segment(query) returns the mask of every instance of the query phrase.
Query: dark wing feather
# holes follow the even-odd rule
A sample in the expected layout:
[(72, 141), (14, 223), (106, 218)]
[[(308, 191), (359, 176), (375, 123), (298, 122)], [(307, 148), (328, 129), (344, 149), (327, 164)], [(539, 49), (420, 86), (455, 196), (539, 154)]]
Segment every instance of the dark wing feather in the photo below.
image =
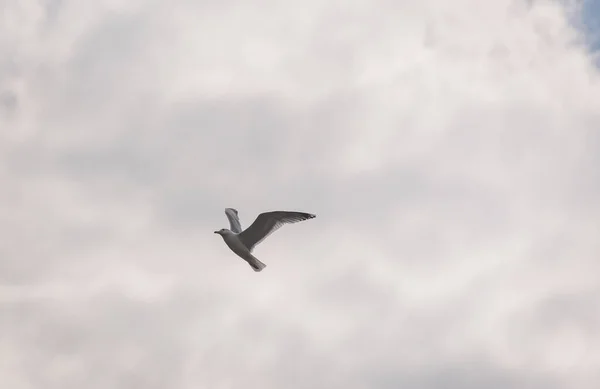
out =
[(303, 212), (281, 211), (273, 211), (260, 214), (252, 224), (245, 230), (239, 234), (239, 238), (250, 251), (267, 237), (285, 224), (290, 224), (314, 218), (315, 215)]

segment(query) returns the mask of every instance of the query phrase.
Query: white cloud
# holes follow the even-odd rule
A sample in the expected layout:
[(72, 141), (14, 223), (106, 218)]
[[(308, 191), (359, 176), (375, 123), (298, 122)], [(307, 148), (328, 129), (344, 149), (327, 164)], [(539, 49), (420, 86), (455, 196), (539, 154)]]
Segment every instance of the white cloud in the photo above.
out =
[[(411, 1), (282, 3), (115, 1), (3, 1), (0, 28), (0, 184), (0, 317), (0, 378), (12, 388), (129, 387), (214, 388), (338, 387), (359, 388), (595, 388), (600, 380), (598, 228), (600, 91), (598, 72), (565, 8), (556, 2)], [(255, 252), (268, 268), (256, 275), (211, 232), (228, 224), (222, 208), (238, 207), (244, 226), (266, 209), (302, 209), (318, 214), (316, 219), (280, 230)]]

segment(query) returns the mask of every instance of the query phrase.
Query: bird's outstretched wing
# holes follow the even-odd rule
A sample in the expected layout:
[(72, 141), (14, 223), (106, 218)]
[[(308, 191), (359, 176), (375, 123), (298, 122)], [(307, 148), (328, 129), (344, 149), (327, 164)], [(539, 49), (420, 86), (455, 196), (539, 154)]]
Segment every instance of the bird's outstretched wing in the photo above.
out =
[(315, 215), (303, 212), (281, 211), (273, 211), (260, 214), (252, 224), (245, 230), (239, 234), (239, 237), (242, 242), (250, 251), (267, 237), (285, 224), (295, 223), (316, 217)]
[(231, 231), (235, 233), (239, 233), (242, 232), (241, 224), (240, 223), (237, 210), (233, 208), (225, 208), (225, 213), (230, 223), (230, 227)]

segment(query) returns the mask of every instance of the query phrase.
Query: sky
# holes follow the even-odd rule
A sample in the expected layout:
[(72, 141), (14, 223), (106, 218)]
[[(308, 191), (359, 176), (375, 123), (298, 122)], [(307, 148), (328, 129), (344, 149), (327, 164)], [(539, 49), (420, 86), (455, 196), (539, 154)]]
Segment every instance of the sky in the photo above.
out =
[[(580, 25), (579, 26), (586, 38), (589, 50), (596, 55), (596, 58), (598, 58), (598, 53), (600, 50), (600, 0), (580, 0), (579, 5), (579, 12), (577, 12)], [(600, 59), (595, 59), (597, 66), (600, 67)]]
[[(600, 13), (599, 5), (544, 0), (354, 0), (261, 1), (119, 0), (0, 0), (0, 383), (12, 389), (253, 388), (442, 389), (597, 389), (600, 384), (600, 134), (600, 74), (591, 39), (597, 29), (581, 27)], [(235, 207), (245, 228), (264, 210), (297, 210), (316, 214), (317, 218), (281, 228), (253, 251), (267, 267), (257, 274), (212, 232), (229, 226), (223, 209)]]

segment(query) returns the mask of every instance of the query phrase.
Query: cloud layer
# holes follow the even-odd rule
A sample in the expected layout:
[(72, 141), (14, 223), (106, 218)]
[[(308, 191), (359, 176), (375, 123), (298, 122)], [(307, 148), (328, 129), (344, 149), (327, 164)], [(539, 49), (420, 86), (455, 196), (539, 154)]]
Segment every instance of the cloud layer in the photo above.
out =
[[(573, 10), (552, 1), (399, 1), (228, 2), (194, 1), (0, 1), (0, 212), (0, 380), (10, 388), (324, 388), (509, 389), (596, 388), (600, 382), (600, 244), (597, 240), (600, 224), (600, 75), (579, 31), (573, 25)], [(280, 229), (254, 252), (268, 267), (257, 275), (211, 232), (228, 225), (223, 208), (236, 207), (245, 227), (263, 210), (292, 209), (317, 213), (317, 219)]]

